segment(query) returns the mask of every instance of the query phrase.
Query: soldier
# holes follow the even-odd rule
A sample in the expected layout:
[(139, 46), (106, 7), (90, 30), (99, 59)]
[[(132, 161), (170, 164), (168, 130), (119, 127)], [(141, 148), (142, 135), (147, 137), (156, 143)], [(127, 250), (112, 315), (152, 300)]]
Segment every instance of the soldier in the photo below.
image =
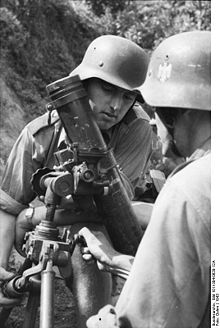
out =
[[(94, 112), (96, 120), (106, 142), (113, 150), (115, 158), (120, 167), (120, 173), (129, 196), (132, 200), (136, 186), (143, 182), (144, 170), (151, 153), (151, 131), (147, 115), (141, 107), (133, 106), (138, 101), (144, 101), (138, 89), (144, 82), (147, 70), (148, 60), (144, 50), (134, 43), (124, 38), (110, 35), (106, 35), (97, 38), (89, 46), (80, 65), (73, 70), (70, 75), (79, 75), (88, 94), (91, 107)], [(30, 183), (32, 175), (38, 168), (46, 166), (52, 168), (54, 164), (53, 152), (66, 146), (64, 130), (57, 114), (53, 112), (49, 123), (49, 114), (47, 113), (31, 122), (24, 128), (14, 146), (9, 157), (3, 177), (1, 189), (0, 207), (1, 211), (0, 222), (0, 277), (1, 283), (12, 275), (7, 270), (8, 260), (15, 237), (15, 219), (17, 215), (16, 237), (18, 246), (26, 231), (31, 229), (45, 217), (46, 210), (44, 206), (29, 207), (35, 196)], [(99, 272), (95, 266), (85, 266), (80, 254), (74, 253), (72, 257), (74, 280), (72, 288), (76, 299), (79, 311), (79, 321), (76, 327), (84, 327), (86, 318), (97, 312), (100, 307), (110, 301), (111, 289), (111, 278), (109, 274)], [(57, 210), (55, 216), (55, 222), (65, 225), (72, 225), (72, 232), (75, 233), (84, 226), (97, 230), (105, 231), (101, 218), (97, 214), (94, 203), (90, 197), (85, 197), (83, 211), (79, 214), (75, 212), (74, 203), (63, 202), (64, 209)], [(13, 305), (15, 300), (11, 300), (5, 297), (0, 292), (0, 306)]]
[[(129, 256), (118, 254), (105, 239), (101, 234), (95, 235), (85, 228), (79, 233), (84, 236), (90, 252), (103, 266), (126, 276), (131, 270), (115, 308), (108, 306), (100, 310), (97, 316), (92, 317), (88, 320), (87, 327), (91, 328), (130, 327), (135, 328), (162, 327), (166, 328), (210, 327), (210, 279), (211, 247), (210, 164), (211, 130), (211, 33), (207, 31), (194, 31), (178, 34), (170, 37), (163, 41), (153, 53), (149, 65), (146, 82), (141, 90), (147, 103), (156, 108), (156, 112), (168, 130), (173, 141), (173, 148), (175, 152), (186, 158), (186, 162), (176, 168), (166, 182), (155, 203), (150, 221), (141, 242), (132, 266), (133, 259)], [(168, 65), (169, 71), (162, 72)]]

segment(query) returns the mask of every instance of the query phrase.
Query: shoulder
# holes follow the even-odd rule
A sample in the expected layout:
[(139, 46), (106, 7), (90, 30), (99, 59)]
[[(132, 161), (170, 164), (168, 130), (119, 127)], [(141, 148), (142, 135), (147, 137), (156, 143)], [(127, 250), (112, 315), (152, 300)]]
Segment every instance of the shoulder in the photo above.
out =
[(149, 125), (150, 118), (148, 115), (141, 106), (137, 105), (135, 105), (130, 109), (122, 120), (118, 125), (119, 130), (122, 134), (127, 136), (130, 135), (133, 137), (136, 136), (139, 142), (141, 141), (139, 140), (149, 139), (152, 133), (152, 128), (150, 124)]
[(197, 214), (197, 215), (201, 217), (206, 221), (210, 219), (211, 188), (210, 165), (210, 155), (207, 155), (202, 158), (198, 159), (184, 167), (184, 168), (171, 177), (168, 178), (164, 186), (159, 194), (155, 204), (161, 209), (161, 213), (168, 211), (169, 212), (177, 213), (179, 211), (183, 211), (186, 215), (190, 208), (194, 210)]
[(52, 127), (59, 121), (59, 117), (56, 111), (51, 112), (51, 116), (49, 112), (48, 112), (38, 117), (29, 123), (27, 124), (26, 128), (29, 132), (30, 134), (34, 136), (35, 135), (41, 131), (48, 128)]
[(162, 191), (165, 197), (170, 197), (170, 199), (165, 198), (167, 202), (176, 205), (181, 203), (186, 212), (189, 208), (193, 208), (197, 214), (207, 225), (210, 220), (211, 206), (211, 175), (210, 162), (211, 164), (210, 154), (209, 154), (192, 162), (185, 167), (170, 178), (168, 178)]
[(146, 121), (149, 125), (150, 118), (149, 116), (139, 104), (135, 104), (127, 113), (123, 119), (123, 123), (127, 124), (128, 125), (132, 124), (135, 120), (141, 120)]
[(199, 186), (206, 185), (210, 185), (211, 181), (211, 154), (208, 154), (194, 161), (189, 163), (188, 165), (184, 164), (183, 163), (183, 168), (180, 167), (180, 170), (169, 179), (173, 181), (176, 183), (181, 184), (181, 186), (187, 185), (191, 185), (191, 189), (196, 188), (193, 186), (201, 185)]

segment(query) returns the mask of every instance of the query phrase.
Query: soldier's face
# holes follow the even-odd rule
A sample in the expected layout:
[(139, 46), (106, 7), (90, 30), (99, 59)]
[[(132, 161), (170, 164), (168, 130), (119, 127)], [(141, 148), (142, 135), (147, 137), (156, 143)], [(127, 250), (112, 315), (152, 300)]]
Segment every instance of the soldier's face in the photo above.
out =
[(194, 128), (195, 130), (194, 124), (195, 122), (191, 116), (192, 111), (191, 110), (187, 110), (179, 115), (176, 119), (174, 127), (174, 137), (173, 135), (174, 142), (179, 152), (183, 157), (187, 157), (191, 155), (193, 150), (192, 147), (193, 142), (194, 142), (193, 138)]
[[(175, 108), (157, 108), (156, 121), (158, 130), (158, 134), (162, 140), (163, 146), (163, 154), (169, 153), (170, 148), (177, 156), (181, 156), (185, 157), (189, 156), (190, 152), (190, 143), (192, 139), (191, 130), (191, 126), (193, 121), (190, 115), (190, 110)], [(172, 145), (171, 139), (174, 143)], [(172, 147), (175, 145), (175, 148)]]
[(101, 130), (107, 130), (116, 124), (121, 121), (121, 120), (134, 103), (136, 97), (135, 93), (118, 87), (102, 80), (95, 78), (87, 80), (85, 85), (89, 98), (91, 107), (95, 115), (96, 120), (98, 125)]

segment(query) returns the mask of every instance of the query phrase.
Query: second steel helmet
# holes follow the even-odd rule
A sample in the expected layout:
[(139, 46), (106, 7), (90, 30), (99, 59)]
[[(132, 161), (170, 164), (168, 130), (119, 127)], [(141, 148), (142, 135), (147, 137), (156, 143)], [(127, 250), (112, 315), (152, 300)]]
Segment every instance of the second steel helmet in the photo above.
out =
[(69, 75), (79, 75), (80, 79), (83, 80), (94, 77), (99, 78), (105, 81), (127, 90), (134, 91), (144, 83), (147, 71), (148, 63), (148, 59), (147, 55), (143, 49), (133, 42), (125, 38), (113, 35), (104, 35), (95, 39), (89, 46), (80, 65), (75, 68)]
[(178, 34), (167, 38), (157, 47), (153, 53), (150, 61), (146, 80), (141, 89), (143, 97), (148, 104), (155, 107), (166, 107), (187, 108), (203, 110), (211, 110), (211, 31), (193, 31)]

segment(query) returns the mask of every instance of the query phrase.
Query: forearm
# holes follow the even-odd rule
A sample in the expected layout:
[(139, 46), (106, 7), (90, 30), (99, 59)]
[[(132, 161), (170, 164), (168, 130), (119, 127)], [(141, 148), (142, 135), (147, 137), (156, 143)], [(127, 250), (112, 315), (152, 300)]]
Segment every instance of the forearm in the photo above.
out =
[(127, 255), (120, 253), (114, 249), (107, 235), (100, 231), (92, 231), (86, 227), (83, 227), (79, 232), (79, 236), (83, 238), (86, 244), (86, 247), (82, 247), (82, 254), (85, 260), (90, 260), (92, 255), (97, 261), (97, 264), (100, 270), (107, 271), (120, 276), (127, 279), (132, 266), (134, 260), (134, 256)]
[(120, 255), (115, 256), (112, 261), (113, 263), (113, 267), (124, 270), (130, 272), (134, 259), (134, 257), (129, 255), (122, 254), (118, 254)]
[[(88, 213), (83, 212), (77, 213), (73, 210), (69, 209), (57, 209), (55, 212), (54, 219), (54, 223), (58, 226), (64, 226), (69, 225), (87, 220), (88, 220)], [(45, 206), (35, 207), (33, 218), (32, 216), (32, 222), (33, 226), (35, 226), (41, 222), (46, 216), (46, 212), (47, 210)], [(89, 217), (92, 218), (97, 219), (98, 217), (96, 212), (92, 211), (89, 212)]]
[(5, 212), (1, 210), (0, 211), (0, 266), (5, 268), (6, 270), (8, 263), (9, 257), (12, 249), (15, 237), (15, 221), (16, 223), (15, 216), (14, 216)]
[(110, 266), (108, 271), (125, 279), (127, 279), (131, 270), (134, 259), (135, 258), (129, 255), (119, 254), (112, 259), (112, 266)]

